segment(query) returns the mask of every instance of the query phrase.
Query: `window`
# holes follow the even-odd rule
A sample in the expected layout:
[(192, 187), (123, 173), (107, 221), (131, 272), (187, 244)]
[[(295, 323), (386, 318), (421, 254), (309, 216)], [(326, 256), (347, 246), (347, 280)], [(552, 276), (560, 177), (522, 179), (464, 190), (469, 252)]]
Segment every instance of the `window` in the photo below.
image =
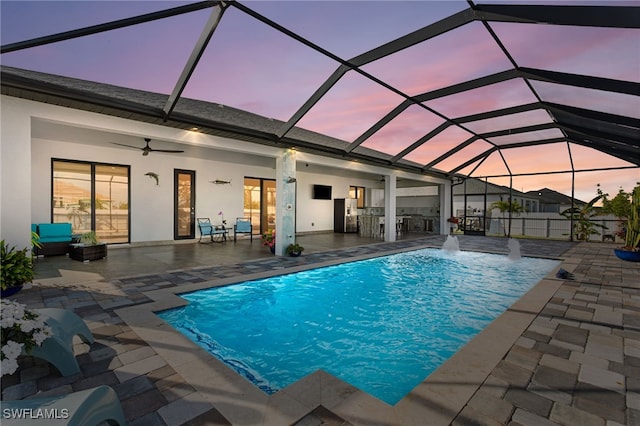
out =
[(365, 189), (364, 187), (354, 186), (350, 186), (349, 191), (349, 197), (352, 198), (357, 199), (357, 208), (362, 210), (365, 206)]
[(129, 166), (104, 164), (63, 160), (52, 160), (52, 222), (56, 223), (65, 222), (71, 222), (74, 235), (91, 231), (95, 231), (100, 241), (111, 243), (129, 243), (129, 233), (130, 216), (129, 201), (130, 197), (129, 188)]

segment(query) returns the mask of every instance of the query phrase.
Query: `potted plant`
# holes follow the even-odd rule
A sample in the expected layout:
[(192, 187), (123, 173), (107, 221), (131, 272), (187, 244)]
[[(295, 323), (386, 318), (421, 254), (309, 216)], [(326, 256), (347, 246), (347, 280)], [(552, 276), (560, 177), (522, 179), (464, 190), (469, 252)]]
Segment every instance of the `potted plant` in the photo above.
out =
[(296, 243), (293, 243), (286, 247), (286, 252), (289, 256), (294, 257), (299, 257), (304, 249), (305, 248)]
[(35, 346), (40, 346), (45, 339), (51, 334), (51, 328), (45, 324), (45, 317), (39, 313), (27, 310), (23, 304), (4, 299), (1, 299), (1, 356), (1, 375), (6, 375), (13, 374), (18, 368), (17, 358), (22, 354), (29, 355)]
[(456, 227), (459, 223), (459, 219), (457, 217), (453, 216), (449, 218), (448, 217), (447, 222), (450, 223), (450, 233), (453, 234)]
[(69, 252), (69, 255), (72, 259), (85, 262), (89, 261), (102, 259), (107, 257), (107, 244), (99, 241), (95, 231), (91, 231), (81, 234), (79, 243), (71, 244)]
[(262, 244), (269, 247), (270, 251), (275, 254), (275, 230), (269, 230), (263, 234), (262, 237)]
[(631, 261), (640, 262), (640, 185), (637, 185), (631, 193), (631, 207), (626, 221), (624, 230), (625, 246), (615, 249), (614, 252), (619, 259)]
[(0, 246), (1, 292), (1, 296), (6, 297), (21, 290), (24, 284), (32, 281), (34, 274), (32, 260), (27, 248), (18, 251), (15, 247), (9, 247), (2, 239)]

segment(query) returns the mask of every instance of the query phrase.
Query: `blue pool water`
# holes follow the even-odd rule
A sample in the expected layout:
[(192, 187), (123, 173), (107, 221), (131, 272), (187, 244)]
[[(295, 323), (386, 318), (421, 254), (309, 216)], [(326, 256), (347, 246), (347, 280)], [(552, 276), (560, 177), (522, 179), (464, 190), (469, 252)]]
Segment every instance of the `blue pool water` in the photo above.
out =
[(160, 317), (267, 393), (273, 393), (321, 368), (390, 404), (396, 403), (557, 265), (555, 260), (528, 258), (513, 261), (502, 255), (461, 252), (450, 253), (436, 248), (415, 251), (200, 291), (181, 295), (191, 303), (187, 306), (159, 313)]

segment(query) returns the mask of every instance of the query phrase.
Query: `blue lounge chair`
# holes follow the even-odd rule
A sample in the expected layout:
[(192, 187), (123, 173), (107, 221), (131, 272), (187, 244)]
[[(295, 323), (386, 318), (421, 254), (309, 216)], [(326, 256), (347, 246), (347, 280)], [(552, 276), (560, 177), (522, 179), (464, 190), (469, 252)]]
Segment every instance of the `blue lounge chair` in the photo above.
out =
[(111, 387), (103, 385), (98, 387), (65, 395), (45, 398), (35, 398), (1, 402), (3, 426), (23, 426), (40, 424), (50, 426), (96, 426), (105, 422), (111, 425), (126, 425), (123, 409), (115, 392)]
[(251, 220), (248, 218), (240, 217), (236, 219), (236, 223), (234, 226), (234, 242), (237, 242), (237, 234), (249, 234), (252, 243), (253, 234)]
[(81, 318), (74, 313), (68, 310), (55, 308), (45, 308), (36, 310), (41, 314), (48, 317), (45, 322), (52, 328), (52, 334), (40, 346), (36, 346), (32, 351), (30, 355), (47, 361), (54, 365), (63, 376), (68, 376), (76, 374), (81, 371), (73, 351), (73, 338), (77, 334), (83, 342), (90, 345), (95, 342), (93, 336), (86, 324)]

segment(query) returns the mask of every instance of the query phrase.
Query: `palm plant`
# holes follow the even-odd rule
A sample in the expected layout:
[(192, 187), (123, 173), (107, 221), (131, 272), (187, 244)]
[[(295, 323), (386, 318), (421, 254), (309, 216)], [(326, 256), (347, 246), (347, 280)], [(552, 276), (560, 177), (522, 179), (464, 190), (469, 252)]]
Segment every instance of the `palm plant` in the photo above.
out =
[(625, 248), (629, 250), (638, 250), (640, 247), (640, 184), (633, 189), (631, 196), (631, 207), (627, 222), (625, 240)]
[[(501, 200), (491, 203), (491, 209), (497, 209), (501, 212), (502, 216), (503, 223), (506, 223), (505, 213), (509, 212), (512, 213), (521, 213), (524, 211), (523, 207), (519, 204), (517, 200), (512, 200), (506, 201)], [(505, 224), (504, 229), (504, 235), (507, 236), (507, 228)], [(510, 225), (508, 234), (510, 235)]]
[(589, 241), (590, 236), (599, 233), (597, 228), (604, 229), (609, 229), (605, 225), (594, 222), (592, 218), (601, 214), (595, 205), (603, 197), (602, 193), (587, 203), (581, 206), (575, 206), (565, 210), (560, 213), (563, 216), (573, 221), (573, 231), (575, 234), (577, 240), (585, 241)]

